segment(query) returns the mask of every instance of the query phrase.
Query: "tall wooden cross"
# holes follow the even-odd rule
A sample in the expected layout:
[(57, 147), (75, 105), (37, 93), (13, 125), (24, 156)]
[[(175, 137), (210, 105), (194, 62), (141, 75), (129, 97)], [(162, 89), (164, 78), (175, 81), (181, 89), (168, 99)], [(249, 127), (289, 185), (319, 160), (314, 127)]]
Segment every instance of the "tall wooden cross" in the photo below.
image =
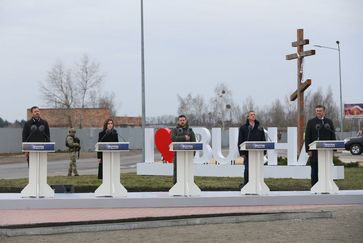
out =
[(304, 33), (304, 29), (297, 29), (297, 41), (292, 42), (292, 47), (297, 47), (297, 52), (292, 54), (286, 55), (286, 60), (297, 59), (297, 88), (290, 97), (290, 100), (293, 101), (297, 99), (298, 104), (297, 107), (297, 127), (298, 132), (297, 137), (298, 151), (300, 152), (302, 148), (304, 141), (303, 137), (304, 135), (305, 116), (304, 115), (304, 92), (312, 83), (311, 79), (307, 79), (306, 81), (302, 81), (303, 75), (303, 58), (311, 55), (315, 55), (315, 50), (304, 51), (304, 45), (309, 44), (309, 39), (304, 39), (303, 37)]

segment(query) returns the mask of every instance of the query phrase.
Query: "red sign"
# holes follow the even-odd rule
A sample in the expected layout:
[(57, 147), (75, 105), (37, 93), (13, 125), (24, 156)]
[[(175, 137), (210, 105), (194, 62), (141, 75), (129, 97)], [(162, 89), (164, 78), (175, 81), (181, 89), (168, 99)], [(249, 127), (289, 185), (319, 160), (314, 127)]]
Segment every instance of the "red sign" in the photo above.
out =
[(172, 163), (174, 158), (174, 152), (170, 151), (169, 150), (169, 146), (172, 142), (171, 137), (171, 130), (167, 128), (161, 128), (157, 130), (155, 134), (155, 144), (157, 148), (160, 152), (164, 160), (170, 163)]

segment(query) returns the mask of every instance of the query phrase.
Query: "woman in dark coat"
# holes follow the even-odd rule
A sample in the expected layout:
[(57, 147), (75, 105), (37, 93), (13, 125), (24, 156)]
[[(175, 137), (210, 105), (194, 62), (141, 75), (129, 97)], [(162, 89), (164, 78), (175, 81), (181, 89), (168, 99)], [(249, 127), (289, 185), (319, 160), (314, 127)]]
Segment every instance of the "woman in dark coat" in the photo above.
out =
[[(98, 142), (118, 142), (118, 136), (117, 132), (114, 128), (114, 124), (112, 119), (110, 118), (104, 122), (103, 129), (101, 132), (99, 132)], [(98, 152), (97, 154), (97, 158), (101, 160), (99, 160), (98, 173), (98, 179), (102, 179), (103, 177), (103, 169), (102, 171), (103, 165), (103, 154), (102, 152)]]

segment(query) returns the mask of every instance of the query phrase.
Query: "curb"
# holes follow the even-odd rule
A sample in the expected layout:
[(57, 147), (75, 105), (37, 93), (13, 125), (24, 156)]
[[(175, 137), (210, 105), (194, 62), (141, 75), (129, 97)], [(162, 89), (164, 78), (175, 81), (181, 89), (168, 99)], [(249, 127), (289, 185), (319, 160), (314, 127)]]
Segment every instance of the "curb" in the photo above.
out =
[(245, 222), (258, 222), (282, 220), (300, 220), (322, 218), (331, 218), (335, 217), (335, 212), (322, 210), (321, 211), (291, 212), (256, 213), (219, 214), (199, 215), (189, 215), (173, 217), (152, 218), (117, 220), (108, 221), (102, 220), (98, 221), (76, 222), (69, 223), (69, 222), (42, 224), (11, 226), (2, 226), (0, 229), (0, 236), (5, 236), (9, 237), (13, 236), (36, 235), (62, 234), (67, 233), (95, 232), (106, 231), (142, 229), (176, 226), (201, 225), (210, 224), (242, 223)]

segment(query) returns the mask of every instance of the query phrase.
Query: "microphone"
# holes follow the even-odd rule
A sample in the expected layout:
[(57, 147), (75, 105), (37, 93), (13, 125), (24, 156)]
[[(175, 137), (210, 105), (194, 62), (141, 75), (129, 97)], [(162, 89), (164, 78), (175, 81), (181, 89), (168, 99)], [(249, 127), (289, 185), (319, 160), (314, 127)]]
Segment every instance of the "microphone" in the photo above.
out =
[(317, 139), (318, 141), (320, 138), (320, 134), (321, 124), (317, 124), (316, 123), (315, 128), (317, 131), (318, 136)]
[(33, 124), (30, 129), (31, 131), (29, 135), (26, 140), (27, 143), (30, 138), (38, 128), (37, 127), (37, 126)]
[(40, 125), (39, 127), (39, 131), (45, 136), (48, 141), (50, 141), (50, 140), (49, 136), (45, 133), (45, 126), (44, 125)]
[(335, 131), (332, 130), (330, 124), (326, 123), (324, 125), (325, 130), (326, 129), (334, 134), (335, 134)]

